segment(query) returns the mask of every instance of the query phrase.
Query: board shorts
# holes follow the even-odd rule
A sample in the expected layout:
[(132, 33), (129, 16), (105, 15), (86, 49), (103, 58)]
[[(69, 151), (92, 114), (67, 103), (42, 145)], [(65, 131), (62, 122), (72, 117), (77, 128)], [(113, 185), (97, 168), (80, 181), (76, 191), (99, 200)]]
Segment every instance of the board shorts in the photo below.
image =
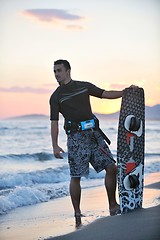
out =
[[(110, 165), (116, 164), (115, 163), (115, 162), (107, 144), (105, 142), (103, 138), (98, 131), (94, 131), (94, 133), (93, 134), (92, 130), (87, 130), (85, 131), (72, 133), (68, 135), (67, 134), (68, 157), (68, 161), (70, 169), (70, 173), (71, 177), (79, 177), (88, 176), (89, 174), (89, 162), (98, 174), (99, 171), (100, 172)], [(103, 150), (99, 148), (102, 147), (104, 151)]]

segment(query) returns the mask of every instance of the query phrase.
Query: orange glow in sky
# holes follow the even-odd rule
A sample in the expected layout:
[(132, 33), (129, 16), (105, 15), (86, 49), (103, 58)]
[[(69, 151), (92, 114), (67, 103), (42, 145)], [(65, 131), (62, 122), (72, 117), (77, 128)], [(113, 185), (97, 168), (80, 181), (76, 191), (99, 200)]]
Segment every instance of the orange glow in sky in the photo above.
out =
[[(0, 43), (0, 50), (1, 54), (0, 63), (0, 119), (12, 116), (37, 113), (42, 114), (49, 114), (49, 100), (51, 93), (56, 89), (57, 84), (52, 71), (53, 62), (59, 58), (67, 59), (71, 64), (72, 70), (71, 74), (73, 79), (91, 82), (99, 87), (108, 90), (120, 90), (132, 84), (135, 84), (145, 89), (145, 95), (146, 105), (152, 106), (160, 103), (160, 72), (159, 59), (160, 47), (159, 43), (160, 1), (152, 0), (133, 1), (123, 0), (103, 1), (95, 0), (63, 0), (59, 1), (47, 0), (32, 1), (22, 0), (2, 0), (0, 3), (0, 30), (1, 34)], [(120, 107), (121, 100), (103, 100), (95, 98), (91, 100), (93, 111), (99, 113), (112, 113), (118, 111)]]

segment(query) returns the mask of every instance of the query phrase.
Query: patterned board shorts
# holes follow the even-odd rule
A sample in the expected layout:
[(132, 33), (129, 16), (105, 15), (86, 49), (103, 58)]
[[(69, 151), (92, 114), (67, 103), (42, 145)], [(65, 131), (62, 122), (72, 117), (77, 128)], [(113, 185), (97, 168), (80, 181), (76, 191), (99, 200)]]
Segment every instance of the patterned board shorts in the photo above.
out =
[[(102, 137), (98, 131), (94, 131), (94, 134), (90, 129), (86, 131), (73, 133), (68, 135), (67, 143), (68, 149), (68, 160), (70, 168), (70, 173), (71, 177), (77, 177), (88, 176), (89, 172), (89, 163), (91, 164), (96, 171), (97, 172), (99, 172), (103, 170), (108, 166), (114, 164), (114, 160), (112, 155), (107, 145)], [(102, 147), (104, 151), (103, 152), (101, 148), (99, 147)]]

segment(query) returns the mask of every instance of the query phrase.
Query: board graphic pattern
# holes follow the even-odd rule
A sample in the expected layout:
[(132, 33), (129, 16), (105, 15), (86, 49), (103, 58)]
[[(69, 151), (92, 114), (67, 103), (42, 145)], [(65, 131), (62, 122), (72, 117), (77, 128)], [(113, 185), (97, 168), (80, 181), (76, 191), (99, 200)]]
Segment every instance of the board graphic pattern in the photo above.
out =
[[(144, 94), (144, 90), (141, 88), (126, 88), (123, 95), (120, 113), (118, 131), (117, 154), (118, 176), (118, 187), (120, 203), (122, 213), (127, 212), (136, 208), (142, 208), (143, 192), (143, 185), (144, 163), (144, 148), (145, 126), (145, 113)], [(124, 126), (125, 118), (130, 115), (133, 115), (140, 119), (142, 123), (142, 132), (141, 136), (137, 136), (137, 135), (133, 133), (129, 133)], [(129, 173), (128, 174), (127, 165), (131, 167), (128, 168), (132, 173), (138, 173), (139, 179), (139, 183), (138, 187), (130, 189), (126, 189), (126, 186), (124, 185), (124, 181)]]

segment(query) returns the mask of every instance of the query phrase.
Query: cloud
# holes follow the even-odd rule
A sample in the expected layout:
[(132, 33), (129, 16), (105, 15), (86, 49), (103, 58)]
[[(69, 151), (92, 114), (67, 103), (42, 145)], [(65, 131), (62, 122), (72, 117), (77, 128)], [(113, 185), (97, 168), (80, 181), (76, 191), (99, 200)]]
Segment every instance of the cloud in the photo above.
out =
[(109, 87), (111, 89), (120, 89), (121, 90), (127, 87), (128, 87), (128, 85), (124, 83), (112, 83), (114, 84), (110, 84)]
[(34, 88), (26, 86), (27, 87), (23, 87), (13, 86), (15, 87), (5, 88), (0, 88), (0, 92), (4, 92), (19, 93), (27, 93), (42, 94), (46, 94), (50, 93), (51, 94), (53, 90), (54, 89), (39, 88)]
[(79, 25), (67, 25), (66, 28), (72, 30), (83, 30), (83, 27)]
[[(28, 9), (23, 12), (23, 14), (26, 16), (33, 17), (42, 22), (48, 22), (57, 23), (57, 21), (79, 21), (85, 18), (79, 15), (69, 13), (69, 11), (61, 9)], [(80, 28), (77, 26), (78, 29), (82, 29)]]

